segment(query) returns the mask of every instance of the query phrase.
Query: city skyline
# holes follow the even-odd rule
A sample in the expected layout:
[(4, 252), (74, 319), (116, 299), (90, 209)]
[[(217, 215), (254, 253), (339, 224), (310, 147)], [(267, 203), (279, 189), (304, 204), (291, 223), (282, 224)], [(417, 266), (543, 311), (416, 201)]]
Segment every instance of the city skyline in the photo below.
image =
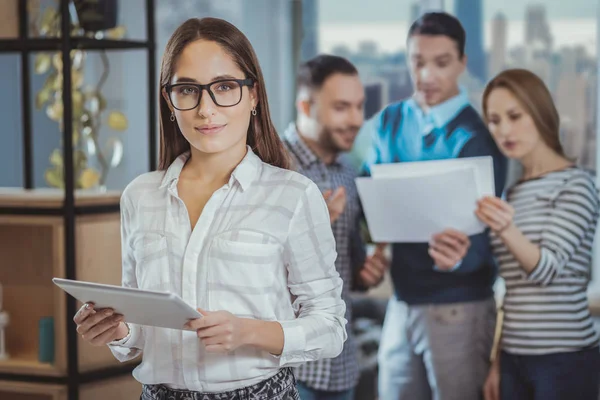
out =
[[(344, 23), (328, 24), (321, 21), (320, 25), (319, 48), (324, 52), (330, 52), (337, 46), (347, 46), (351, 51), (356, 51), (360, 42), (367, 41), (375, 41), (380, 51), (388, 53), (393, 53), (405, 50), (405, 40), (410, 22), (376, 23)], [(572, 46), (579, 45), (584, 46), (589, 55), (595, 55), (597, 51), (596, 46), (596, 31), (597, 23), (594, 18), (570, 19), (550, 20), (550, 27), (555, 36), (554, 47)], [(525, 32), (525, 17), (521, 20), (507, 20), (507, 45), (509, 49), (523, 44)], [(491, 49), (492, 39), (493, 20), (483, 22), (484, 40), (484, 48), (487, 52)]]
[[(469, 71), (461, 78), (461, 83), (467, 90), (474, 106), (480, 111), (481, 96), (487, 79), (505, 68), (526, 68), (540, 76), (553, 94), (561, 119), (561, 139), (567, 155), (575, 157), (585, 168), (596, 169), (597, 91), (596, 29), (597, 23), (595, 18), (579, 19), (551, 19), (551, 14), (543, 4), (532, 2), (522, 5), (522, 20), (512, 20), (503, 13), (497, 13), (493, 19), (484, 21), (481, 10), (465, 8), (466, 0), (456, 0), (457, 9), (448, 9), (460, 19), (468, 32), (483, 32), (483, 43), (478, 41), (467, 43), (467, 53), (475, 53), (476, 62), (469, 63)], [(367, 101), (365, 112), (367, 118), (386, 105), (410, 96), (412, 89), (405, 59), (405, 39), (412, 16), (403, 21), (388, 23), (370, 23), (354, 24), (329, 23), (319, 20), (319, 52), (330, 52), (347, 57), (357, 65), (367, 89)], [(414, 16), (416, 8), (412, 6), (409, 13)]]
[[(412, 0), (369, 0), (369, 7), (365, 7), (365, 0), (321, 0), (319, 4), (319, 12), (322, 24), (340, 23), (399, 22), (410, 19), (411, 5), (416, 2)], [(538, 0), (536, 1), (526, 1), (525, 4), (542, 4), (547, 10), (547, 15), (550, 20), (561, 18), (572, 19), (596, 17), (599, 0), (571, 0), (567, 2), (563, 0)], [(509, 20), (524, 19), (525, 6), (523, 1), (517, 0), (503, 0), (500, 4), (494, 0), (483, 0), (483, 15), (484, 21), (492, 20), (495, 14), (501, 10)], [(454, 9), (455, 0), (444, 0), (444, 8), (449, 11)]]

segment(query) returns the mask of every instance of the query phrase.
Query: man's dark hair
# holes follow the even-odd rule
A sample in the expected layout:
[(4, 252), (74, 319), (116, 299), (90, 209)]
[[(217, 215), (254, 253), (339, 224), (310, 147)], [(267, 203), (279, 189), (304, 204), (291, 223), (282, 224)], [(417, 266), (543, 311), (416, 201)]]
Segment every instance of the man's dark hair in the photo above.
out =
[(459, 53), (460, 58), (464, 57), (466, 36), (463, 26), (456, 17), (444, 12), (429, 12), (424, 14), (415, 21), (414, 21), (409, 30), (408, 39), (416, 35), (440, 35), (448, 37), (456, 43)]
[(312, 90), (321, 88), (324, 82), (331, 76), (337, 73), (349, 75), (359, 75), (355, 66), (345, 58), (333, 55), (323, 54), (315, 57), (301, 64), (298, 70), (296, 82), (298, 88), (307, 88)]

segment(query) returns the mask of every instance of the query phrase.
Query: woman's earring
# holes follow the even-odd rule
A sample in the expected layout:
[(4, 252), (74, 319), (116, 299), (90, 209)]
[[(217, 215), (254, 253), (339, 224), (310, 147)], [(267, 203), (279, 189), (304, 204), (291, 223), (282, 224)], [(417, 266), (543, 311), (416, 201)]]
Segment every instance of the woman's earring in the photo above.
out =
[(255, 116), (257, 115), (257, 111), (255, 106), (252, 110), (252, 115)]
[(172, 122), (176, 121), (175, 120), (174, 112), (172, 112), (170, 117), (170, 121)]

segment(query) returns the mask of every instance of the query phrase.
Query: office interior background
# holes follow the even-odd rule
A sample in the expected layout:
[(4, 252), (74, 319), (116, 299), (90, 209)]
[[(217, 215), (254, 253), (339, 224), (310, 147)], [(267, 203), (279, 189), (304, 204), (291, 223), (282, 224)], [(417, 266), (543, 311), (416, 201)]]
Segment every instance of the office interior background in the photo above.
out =
[[(3, 287), (0, 312), (0, 327), (5, 333), (5, 360), (0, 352), (0, 399), (68, 399), (133, 398), (140, 388), (130, 375), (133, 365), (120, 366), (104, 349), (92, 349), (79, 342), (74, 351), (66, 342), (76, 337), (68, 331), (68, 300), (50, 284), (51, 276), (75, 276), (107, 283), (119, 284), (118, 195), (129, 182), (155, 165), (156, 143), (150, 144), (148, 131), (157, 130), (156, 109), (153, 114), (147, 96), (156, 95), (160, 62), (167, 40), (176, 27), (188, 17), (212, 16), (226, 19), (240, 28), (253, 43), (263, 69), (274, 122), (280, 133), (294, 118), (294, 79), (297, 64), (321, 52), (345, 56), (357, 66), (367, 91), (366, 119), (386, 105), (411, 95), (411, 84), (406, 63), (406, 35), (411, 22), (426, 10), (444, 10), (458, 17), (467, 31), (468, 72), (461, 79), (475, 107), (480, 110), (482, 92), (486, 82), (501, 70), (511, 67), (527, 68), (541, 76), (551, 90), (560, 113), (563, 146), (580, 165), (595, 171), (598, 165), (598, 92), (600, 7), (597, 0), (419, 0), (362, 0), (116, 0), (115, 26), (94, 37), (99, 40), (119, 40), (133, 44), (126, 49), (86, 49), (73, 52), (73, 115), (79, 119), (72, 124), (74, 160), (75, 213), (65, 217), (63, 158), (62, 66), (59, 47), (38, 49), (38, 38), (57, 38), (59, 0), (0, 0), (0, 215), (0, 283)], [(390, 287), (388, 282), (365, 295), (354, 326), (360, 339), (362, 377), (356, 399), (375, 399), (376, 353), (378, 336)], [(594, 262), (594, 278), (589, 290), (593, 312), (600, 317), (600, 251)], [(369, 139), (359, 136), (351, 156), (359, 164)], [(28, 21), (20, 21), (21, 2), (26, 4)], [(509, 180), (518, 175), (518, 166), (512, 165)], [(36, 295), (29, 298), (21, 293), (34, 289)], [(72, 236), (63, 223), (73, 222)], [(33, 46), (25, 53), (20, 46)], [(75, 237), (73, 247), (65, 242)], [(152, 14), (145, 8), (153, 4)], [(73, 5), (69, 12), (78, 15)]]

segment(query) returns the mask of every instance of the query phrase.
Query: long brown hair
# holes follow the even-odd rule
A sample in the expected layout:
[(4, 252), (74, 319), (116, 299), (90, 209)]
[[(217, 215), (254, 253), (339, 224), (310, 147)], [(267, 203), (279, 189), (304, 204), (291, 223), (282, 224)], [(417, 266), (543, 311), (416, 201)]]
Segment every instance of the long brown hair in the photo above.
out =
[(254, 80), (258, 101), (256, 108), (257, 116), (252, 116), (248, 131), (247, 143), (264, 162), (282, 168), (289, 168), (288, 156), (271, 120), (265, 85), (262, 72), (256, 55), (251, 44), (245, 35), (233, 25), (225, 20), (214, 18), (191, 18), (178, 27), (171, 37), (166, 47), (162, 60), (160, 79), (159, 105), (160, 111), (160, 143), (159, 170), (165, 170), (181, 154), (190, 149), (190, 145), (182, 134), (176, 122), (170, 120), (171, 112), (167, 103), (162, 94), (162, 88), (171, 81), (175, 64), (185, 47), (190, 43), (200, 39), (215, 42), (221, 46), (232, 58), (245, 75), (245, 79), (250, 78)]
[(500, 73), (489, 82), (484, 90), (482, 107), (485, 121), (488, 122), (488, 114), (487, 101), (492, 91), (497, 88), (504, 88), (510, 91), (517, 99), (531, 117), (543, 141), (553, 150), (558, 154), (566, 158), (563, 148), (560, 142), (560, 118), (552, 98), (551, 94), (541, 78), (530, 71), (523, 69), (508, 69)]

